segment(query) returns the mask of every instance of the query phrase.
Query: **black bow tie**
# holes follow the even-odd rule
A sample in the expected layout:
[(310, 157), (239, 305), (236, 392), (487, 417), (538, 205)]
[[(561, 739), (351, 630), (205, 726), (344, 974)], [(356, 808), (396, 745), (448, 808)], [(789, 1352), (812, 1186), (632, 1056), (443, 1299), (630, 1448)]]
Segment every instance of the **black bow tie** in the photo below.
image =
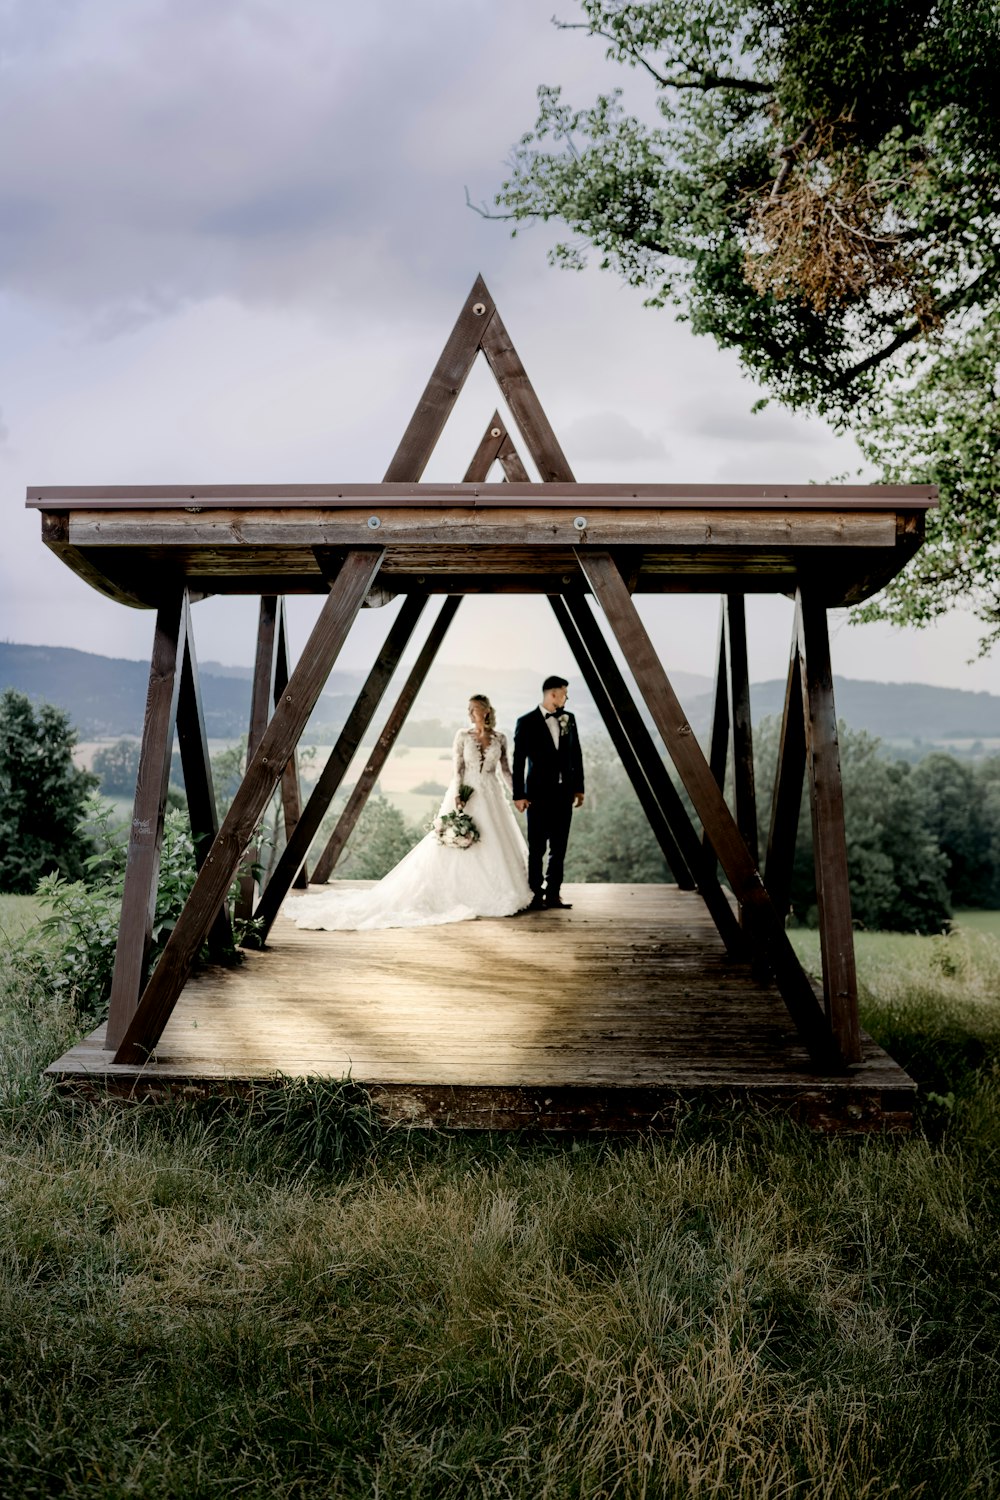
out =
[(559, 710), (551, 713), (546, 711), (545, 718), (548, 719), (554, 718), (558, 719), (560, 716)]

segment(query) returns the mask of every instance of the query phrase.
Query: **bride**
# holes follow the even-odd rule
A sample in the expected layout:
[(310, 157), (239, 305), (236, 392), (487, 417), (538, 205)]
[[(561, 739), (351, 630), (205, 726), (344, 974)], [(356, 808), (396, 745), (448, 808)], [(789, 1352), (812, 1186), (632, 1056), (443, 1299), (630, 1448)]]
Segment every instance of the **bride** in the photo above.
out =
[[(506, 737), (495, 729), (495, 712), (487, 696), (477, 694), (468, 701), (470, 726), (458, 731), (453, 746), (453, 776), (437, 817), (467, 810), (481, 837), (467, 848), (444, 846), (433, 829), (374, 887), (355, 893), (332, 890), (286, 899), (283, 912), (302, 929), (351, 930), (438, 925), (488, 916), (510, 916), (527, 906), (533, 897), (527, 881), (527, 848), (506, 793), (513, 789)], [(467, 793), (463, 804), (460, 789)]]

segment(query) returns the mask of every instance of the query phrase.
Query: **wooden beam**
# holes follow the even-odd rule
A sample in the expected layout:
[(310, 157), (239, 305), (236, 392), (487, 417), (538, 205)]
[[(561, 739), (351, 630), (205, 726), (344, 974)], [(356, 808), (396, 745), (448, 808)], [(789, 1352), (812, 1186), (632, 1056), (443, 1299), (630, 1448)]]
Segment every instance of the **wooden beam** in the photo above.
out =
[(255, 916), (259, 925), (255, 937), (255, 944), (262, 944), (266, 939), (295, 875), (306, 859), (309, 848), (379, 705), (427, 601), (427, 595), (407, 595), (373, 667), (312, 791), (300, 818), (279, 859), (257, 906)]
[[(274, 705), (275, 677), (278, 643), (278, 599), (273, 593), (261, 596), (260, 603), (246, 752), (246, 765), (250, 762), (265, 732)], [(247, 922), (252, 917), (258, 879), (254, 872), (260, 860), (260, 843), (255, 840), (247, 849), (244, 863), (245, 867), (239, 878), (234, 914), (238, 921)]]
[(609, 553), (579, 548), (578, 560), (605, 612), (661, 736), (712, 844), (742, 911), (744, 925), (760, 956), (766, 958), (790, 1013), (814, 1059), (827, 1065), (845, 1062), (810, 983), (796, 955), (751, 856), (680, 705), (614, 561)]
[[(176, 728), (195, 854), (196, 869), (200, 869), (218, 832), (218, 812), (199, 679), (189, 601), (184, 602), (184, 648), (176, 717)], [(227, 908), (223, 902), (209, 933), (208, 944), (213, 957), (218, 957), (233, 949), (233, 936)]]
[[(282, 774), (281, 785), (281, 797), (285, 844), (290, 840), (301, 815), (302, 805), (302, 795), (298, 764), (297, 746)], [(290, 654), (288, 642), (287, 611), (284, 597), (280, 597), (278, 604), (278, 641), (275, 667), (274, 690), (274, 702), (276, 706), (285, 690), (290, 676)], [(297, 888), (308, 888), (308, 875), (304, 863), (299, 869), (293, 882)]]
[(186, 598), (182, 589), (157, 611), (141, 744), (127, 854), (123, 894), (111, 989), (107, 1032), (109, 1048), (118, 1045), (133, 1018), (146, 973), (156, 904), (165, 809), (187, 621)]
[(842, 783), (826, 610), (804, 587), (796, 593), (796, 610), (810, 794), (825, 1005), (830, 1028), (847, 1062), (859, 1062), (861, 1054), (857, 985), (850, 900)]
[(574, 482), (573, 473), (498, 313), (494, 312), (481, 334), (481, 348), (523, 437), (525, 445), (537, 468), (543, 483)]
[[(713, 717), (710, 741), (709, 765), (718, 786), (724, 793), (730, 734), (729, 688), (726, 642), (726, 605), (723, 599), (720, 610), (719, 639), (717, 658)], [(714, 867), (715, 859), (707, 834), (703, 831), (703, 846)]]
[(363, 809), (431, 666), (461, 601), (460, 596), (445, 599), (414, 665), (332, 834), (315, 868), (313, 879), (317, 885), (328, 881)]
[(805, 727), (803, 713), (803, 692), (799, 653), (797, 616), (793, 627), (791, 649), (773, 787), (765, 869), (765, 883), (780, 916), (784, 919), (789, 911), (790, 893), (806, 759)]
[(726, 636), (730, 691), (735, 816), (738, 827), (756, 867), (760, 863), (754, 771), (748, 657), (744, 598), (742, 593), (729, 592), (725, 605)]
[(549, 595), (549, 602), (564, 634), (629, 779), (675, 881), (681, 889), (692, 890), (696, 883), (684, 860), (662, 810), (633, 747), (611, 694), (605, 686), (563, 598)]
[(466, 380), (478, 352), (484, 328), (494, 316), (494, 305), (481, 276), (477, 277), (425, 389), (385, 474), (385, 482), (417, 482), (422, 474)]
[(116, 1052), (115, 1061), (133, 1063), (144, 1059), (155, 1047), (241, 861), (242, 855), (312, 712), (382, 560), (383, 550), (377, 548), (348, 554), (282, 698), (249, 765), (177, 923)]
[(529, 476), (511, 439), (507, 436), (499, 454), (499, 459), (506, 479), (511, 483), (526, 482)]
[(485, 482), (492, 466), (499, 457), (507, 435), (498, 410), (495, 409), (466, 471), (465, 482)]
[(689, 872), (706, 905), (731, 958), (746, 957), (747, 944), (729, 900), (716, 879), (714, 864), (701, 848), (697, 832), (673, 783), (660, 753), (636, 704), (599, 625), (584, 598), (566, 597), (567, 607), (608, 690)]

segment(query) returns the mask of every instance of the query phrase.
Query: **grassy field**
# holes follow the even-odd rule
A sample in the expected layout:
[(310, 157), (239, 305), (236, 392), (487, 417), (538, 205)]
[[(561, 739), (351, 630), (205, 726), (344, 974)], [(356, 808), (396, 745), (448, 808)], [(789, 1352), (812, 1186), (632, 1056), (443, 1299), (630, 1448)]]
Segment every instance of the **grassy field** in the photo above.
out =
[[(431, 1136), (379, 1129), (349, 1085), (279, 1084), (248, 1102), (137, 1107), (60, 1102), (40, 1079), (41, 1068), (69, 1042), (77, 1022), (65, 1004), (48, 999), (8, 938), (0, 953), (0, 1495), (94, 1497), (427, 1497), (542, 1500), (683, 1497), (988, 1497), (1000, 1494), (1000, 941), (963, 928), (946, 938), (859, 936), (864, 1022), (923, 1083), (919, 1129), (909, 1140), (822, 1140), (781, 1122), (691, 1111), (671, 1139), (582, 1140)], [(9, 931), (31, 917), (31, 908), (2, 902), (0, 919)], [(814, 934), (794, 935), (807, 964), (818, 961)]]

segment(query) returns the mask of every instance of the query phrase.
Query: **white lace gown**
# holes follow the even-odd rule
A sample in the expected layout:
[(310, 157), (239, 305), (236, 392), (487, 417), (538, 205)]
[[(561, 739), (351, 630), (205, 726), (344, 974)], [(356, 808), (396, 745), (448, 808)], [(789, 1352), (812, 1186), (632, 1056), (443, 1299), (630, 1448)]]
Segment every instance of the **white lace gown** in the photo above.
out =
[(480, 830), (480, 840), (466, 849), (442, 846), (431, 831), (376, 885), (359, 893), (324, 891), (286, 899), (282, 912), (303, 929), (352, 930), (439, 925), (483, 917), (509, 916), (526, 906), (533, 896), (527, 881), (527, 848), (507, 793), (513, 786), (506, 736), (496, 733), (482, 750), (469, 729), (459, 730), (454, 743), (454, 773), (440, 810), (442, 814), (454, 810), (457, 788), (463, 784), (473, 789), (465, 808)]

